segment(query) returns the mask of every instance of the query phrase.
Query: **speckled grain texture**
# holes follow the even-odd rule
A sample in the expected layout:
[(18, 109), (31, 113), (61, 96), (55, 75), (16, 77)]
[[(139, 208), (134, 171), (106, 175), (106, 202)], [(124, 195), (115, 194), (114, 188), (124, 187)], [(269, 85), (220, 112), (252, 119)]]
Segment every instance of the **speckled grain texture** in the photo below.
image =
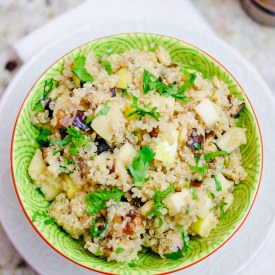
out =
[[(193, 0), (194, 3), (209, 22), (218, 35), (238, 51), (251, 63), (255, 66), (266, 81), (270, 89), (275, 93), (275, 66), (275, 56), (274, 52), (275, 48), (275, 28), (262, 26), (257, 24), (248, 17), (241, 8), (238, 0), (225, 1), (223, 0)], [(12, 49), (12, 44), (29, 32), (40, 26), (59, 14), (81, 2), (84, 0), (62, 0), (58, 1), (50, 0), (0, 0), (0, 97), (2, 96), (6, 87), (17, 71), (20, 66), (20, 62)], [(30, 275), (37, 274), (25, 263), (9, 241), (0, 224), (0, 275), (7, 275), (12, 274), (21, 275)], [(8, 61), (15, 61), (17, 66), (14, 70), (10, 71), (5, 68)], [(10, 69), (15, 64), (9, 64)]]

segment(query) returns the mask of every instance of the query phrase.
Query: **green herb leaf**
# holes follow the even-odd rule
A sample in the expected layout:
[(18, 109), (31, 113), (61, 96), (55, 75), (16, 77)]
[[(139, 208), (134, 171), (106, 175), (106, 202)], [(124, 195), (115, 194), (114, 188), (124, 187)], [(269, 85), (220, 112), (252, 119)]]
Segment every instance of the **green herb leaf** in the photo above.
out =
[(119, 247), (115, 250), (116, 251), (114, 252), (118, 254), (123, 252), (125, 250), (121, 247)]
[[(161, 95), (171, 96), (179, 100), (184, 101), (190, 101), (188, 100), (190, 99), (185, 96), (184, 95), (184, 88), (182, 88), (182, 91), (178, 90), (178, 91), (175, 90), (171, 87), (167, 86), (157, 79), (158, 78), (151, 73), (146, 70), (144, 70), (143, 75), (143, 93), (146, 94), (150, 91), (153, 90), (155, 90)], [(194, 76), (193, 76), (191, 81), (193, 81)]]
[(47, 80), (46, 80), (44, 84), (43, 95), (43, 99), (48, 98), (48, 96), (52, 90), (54, 86), (55, 82), (52, 78)]
[(86, 82), (93, 82), (94, 79), (93, 78), (87, 71), (85, 68), (85, 66), (86, 58), (83, 56), (78, 56), (74, 61), (74, 69), (72, 71), (81, 81)]
[(224, 209), (224, 205), (225, 206), (229, 204), (224, 201), (222, 199), (220, 202), (220, 206), (219, 204), (220, 208), (220, 217), (223, 219), (225, 215)]
[(110, 74), (111, 76), (112, 70), (112, 69), (111, 65), (109, 61), (105, 60), (106, 61), (102, 61), (101, 63), (105, 68), (105, 69), (109, 76)]
[(42, 129), (41, 127), (40, 132), (37, 138), (36, 137), (36, 142), (42, 147), (48, 147), (49, 145), (49, 141), (48, 137), (52, 134), (50, 130), (43, 128)]
[(53, 217), (52, 219), (46, 211), (36, 210), (38, 211), (35, 211), (32, 217), (32, 221), (35, 222), (42, 222), (46, 225), (53, 224), (55, 223)]
[(216, 186), (216, 191), (218, 192), (222, 191), (222, 188), (221, 183), (220, 183), (215, 175), (213, 175), (212, 178), (214, 179)]
[(147, 216), (153, 215), (154, 216), (158, 219), (159, 223), (158, 227), (156, 228), (158, 229), (162, 226), (163, 222), (162, 216), (161, 209), (166, 207), (166, 206), (163, 202), (163, 198), (167, 196), (174, 191), (174, 185), (172, 184), (170, 184), (168, 188), (166, 190), (162, 191), (158, 191), (156, 187), (154, 185), (154, 194), (153, 198), (154, 202), (153, 209), (147, 212), (146, 215)]
[(104, 106), (103, 105), (102, 109), (97, 112), (93, 117), (89, 118), (86, 119), (85, 123), (88, 124), (92, 122), (95, 118), (101, 115), (106, 116), (109, 112), (111, 108), (111, 107), (107, 105), (109, 102), (110, 101), (106, 102)]
[(191, 187), (190, 190), (191, 190), (192, 198), (193, 200), (197, 200), (197, 196), (196, 191), (194, 187)]
[(71, 140), (72, 140), (70, 136), (67, 137), (62, 140), (54, 140), (52, 141), (52, 145), (56, 145), (62, 147), (64, 147), (68, 145), (69, 143), (70, 145)]
[(106, 201), (111, 200), (111, 199), (117, 201), (115, 202), (119, 202), (124, 194), (124, 192), (116, 188), (112, 188), (112, 190), (111, 191), (99, 190), (91, 193), (86, 196), (87, 209), (86, 209), (88, 214), (90, 215), (99, 213), (100, 210), (105, 208), (106, 206)]
[(68, 136), (66, 137), (62, 140), (53, 140), (51, 144), (59, 146), (63, 148), (70, 144), (70, 153), (73, 155), (77, 155), (78, 153), (78, 148), (79, 148), (84, 145), (88, 145), (89, 141), (85, 135), (81, 134), (81, 132), (76, 128), (67, 128), (67, 130)]
[(41, 102), (40, 101), (35, 105), (36, 106), (32, 109), (37, 112), (41, 112), (45, 109), (44, 108)]
[(223, 150), (219, 151), (218, 151), (204, 155), (204, 158), (207, 163), (211, 161), (211, 160), (217, 156), (222, 155), (228, 155), (230, 154), (226, 151)]
[(176, 260), (182, 258), (183, 256), (182, 250), (178, 247), (178, 250), (175, 252), (173, 252), (169, 254), (164, 254), (164, 256), (168, 259)]
[(53, 156), (54, 156), (59, 153), (63, 151), (64, 150), (61, 149), (57, 150), (53, 152)]
[(205, 165), (198, 167), (200, 166), (197, 166), (189, 165), (190, 170), (195, 171), (200, 174), (201, 174), (202, 178), (202, 182), (204, 182), (204, 178), (206, 173), (207, 173), (208, 169), (208, 165), (206, 163)]
[(131, 103), (131, 108), (136, 109), (127, 116), (129, 117), (136, 114), (137, 116), (138, 114), (139, 119), (141, 119), (145, 116), (148, 115), (152, 117), (156, 120), (159, 121), (160, 116), (161, 116), (159, 112), (157, 112), (157, 108), (155, 107), (151, 108), (151, 106), (149, 105), (145, 105), (142, 101), (141, 104), (148, 110), (142, 109), (142, 108), (138, 106), (138, 98), (134, 96), (132, 96), (133, 100), (132, 105)]
[(182, 93), (181, 94), (183, 93), (193, 85), (196, 78), (196, 74), (192, 73), (190, 74), (190, 78), (178, 89), (178, 93)]
[(184, 244), (183, 251), (186, 252), (190, 249), (189, 241), (189, 237), (187, 233), (185, 232), (184, 231), (182, 226), (180, 225), (179, 224), (178, 228), (181, 234), (183, 241)]
[(155, 154), (152, 149), (148, 146), (144, 146), (143, 148), (138, 151), (138, 155), (134, 158), (132, 163), (128, 167), (129, 171), (133, 178), (134, 182), (134, 186), (140, 188), (144, 185), (149, 167), (154, 158)]
[(100, 229), (98, 229), (99, 225), (97, 225), (96, 219), (95, 222), (94, 220), (90, 229), (90, 232), (93, 238), (97, 238), (106, 230), (108, 222), (108, 219), (106, 218), (105, 222), (102, 228)]

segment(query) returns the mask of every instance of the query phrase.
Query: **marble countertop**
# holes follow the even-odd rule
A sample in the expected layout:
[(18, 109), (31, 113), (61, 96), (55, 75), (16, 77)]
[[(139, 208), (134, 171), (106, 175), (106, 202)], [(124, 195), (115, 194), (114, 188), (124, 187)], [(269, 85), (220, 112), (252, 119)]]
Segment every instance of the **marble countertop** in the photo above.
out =
[[(249, 18), (242, 9), (238, 0), (225, 1), (221, 0), (193, 0), (194, 3), (204, 16), (218, 35), (239, 52), (257, 69), (268, 85), (271, 90), (275, 95), (275, 28), (262, 26), (256, 23)], [(84, 1), (82, 0), (64, 0), (60, 1), (46, 0), (1, 0), (0, 9), (0, 98), (3, 94), (6, 87), (19, 69), (22, 64), (12, 47), (13, 43), (36, 28), (42, 25), (64, 11)], [(6, 236), (0, 224), (0, 274), (6, 275), (11, 274), (21, 275), (25, 274), (28, 275), (37, 274), (21, 257), (17, 252)]]

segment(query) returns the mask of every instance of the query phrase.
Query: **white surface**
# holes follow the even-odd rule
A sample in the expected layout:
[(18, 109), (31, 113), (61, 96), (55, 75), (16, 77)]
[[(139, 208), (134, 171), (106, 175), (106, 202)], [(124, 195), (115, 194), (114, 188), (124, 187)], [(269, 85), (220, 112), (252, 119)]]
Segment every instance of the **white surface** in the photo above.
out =
[(80, 26), (90, 25), (91, 23), (102, 24), (111, 24), (116, 21), (121, 19), (125, 20), (138, 19), (148, 19), (152, 20), (157, 19), (165, 19), (166, 22), (176, 23), (180, 22), (183, 26), (192, 24), (195, 29), (199, 28), (210, 33), (214, 34), (211, 28), (205, 20), (189, 0), (149, 0), (117, 0), (113, 1), (109, 0), (90, 0), (59, 16), (42, 27), (26, 36), (13, 45), (15, 49), (23, 61), (29, 61), (33, 56), (35, 54), (57, 39), (64, 36), (64, 34), (73, 32), (79, 29)]
[[(33, 83), (43, 71), (47, 67), (60, 56), (69, 50), (80, 44), (101, 36), (120, 32), (139, 31), (160, 33), (176, 37), (196, 45), (212, 55), (224, 64), (233, 74), (241, 84), (251, 100), (257, 114), (262, 129), (265, 153), (265, 163), (263, 177), (259, 194), (251, 213), (243, 226), (235, 236), (223, 247), (206, 260), (178, 273), (191, 275), (214, 274), (230, 275), (235, 274), (259, 274), (250, 270), (251, 273), (244, 271), (245, 266), (250, 262), (266, 241), (274, 224), (275, 216), (275, 208), (274, 199), (275, 187), (269, 179), (275, 178), (274, 161), (275, 147), (273, 146), (275, 122), (275, 105), (272, 97), (264, 83), (255, 71), (244, 61), (242, 57), (217, 38), (195, 31), (193, 27), (184, 28), (180, 25), (165, 22), (155, 21), (125, 20), (117, 23), (86, 27), (74, 34), (69, 35), (61, 40), (57, 41), (56, 45), (52, 45), (23, 67), (6, 92), (2, 100), (0, 110), (0, 125), (5, 131), (0, 131), (0, 181), (3, 185), (0, 189), (0, 215), (3, 226), (19, 251), (32, 266), (42, 274), (92, 274), (92, 272), (79, 267), (63, 258), (46, 245), (27, 222), (19, 206), (12, 186), (9, 163), (9, 143), (15, 117), (23, 99)], [(273, 274), (271, 269), (265, 274)]]

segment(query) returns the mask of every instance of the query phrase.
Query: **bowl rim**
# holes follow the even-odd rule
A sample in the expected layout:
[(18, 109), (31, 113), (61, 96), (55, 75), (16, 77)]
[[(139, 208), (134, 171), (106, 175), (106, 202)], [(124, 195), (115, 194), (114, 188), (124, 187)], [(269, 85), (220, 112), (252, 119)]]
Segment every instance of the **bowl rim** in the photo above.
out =
[(20, 196), (19, 190), (17, 188), (13, 162), (14, 140), (19, 118), (20, 118), (23, 109), (33, 89), (36, 85), (51, 68), (69, 54), (86, 45), (102, 39), (126, 35), (153, 35), (165, 37), (187, 45), (197, 50), (202, 53), (221, 67), (235, 82), (251, 108), (257, 131), (257, 136), (259, 137), (260, 153), (261, 159), (257, 185), (256, 186), (256, 190), (246, 213), (236, 227), (228, 237), (212, 251), (201, 258), (185, 266), (165, 272), (158, 273), (154, 273), (154, 275), (162, 275), (169, 274), (186, 269), (202, 261), (210, 256), (224, 246), (239, 230), (243, 225), (249, 215), (257, 197), (261, 183), (264, 163), (264, 154), (262, 134), (258, 119), (252, 104), (246, 93), (238, 81), (224, 65), (211, 55), (197, 46), (178, 38), (173, 37), (173, 36), (150, 32), (124, 32), (104, 36), (90, 40), (77, 46), (65, 53), (59, 58), (52, 63), (44, 70), (33, 84), (25, 96), (23, 101), (20, 107), (13, 127), (12, 136), (10, 147), (10, 164), (13, 184), (17, 198), (24, 213), (28, 221), (39, 236), (48, 246), (64, 258), (77, 265), (86, 269), (108, 275), (120, 275), (117, 273), (113, 273), (96, 269), (80, 263), (72, 259), (59, 250), (45, 238), (33, 222), (26, 209)]

